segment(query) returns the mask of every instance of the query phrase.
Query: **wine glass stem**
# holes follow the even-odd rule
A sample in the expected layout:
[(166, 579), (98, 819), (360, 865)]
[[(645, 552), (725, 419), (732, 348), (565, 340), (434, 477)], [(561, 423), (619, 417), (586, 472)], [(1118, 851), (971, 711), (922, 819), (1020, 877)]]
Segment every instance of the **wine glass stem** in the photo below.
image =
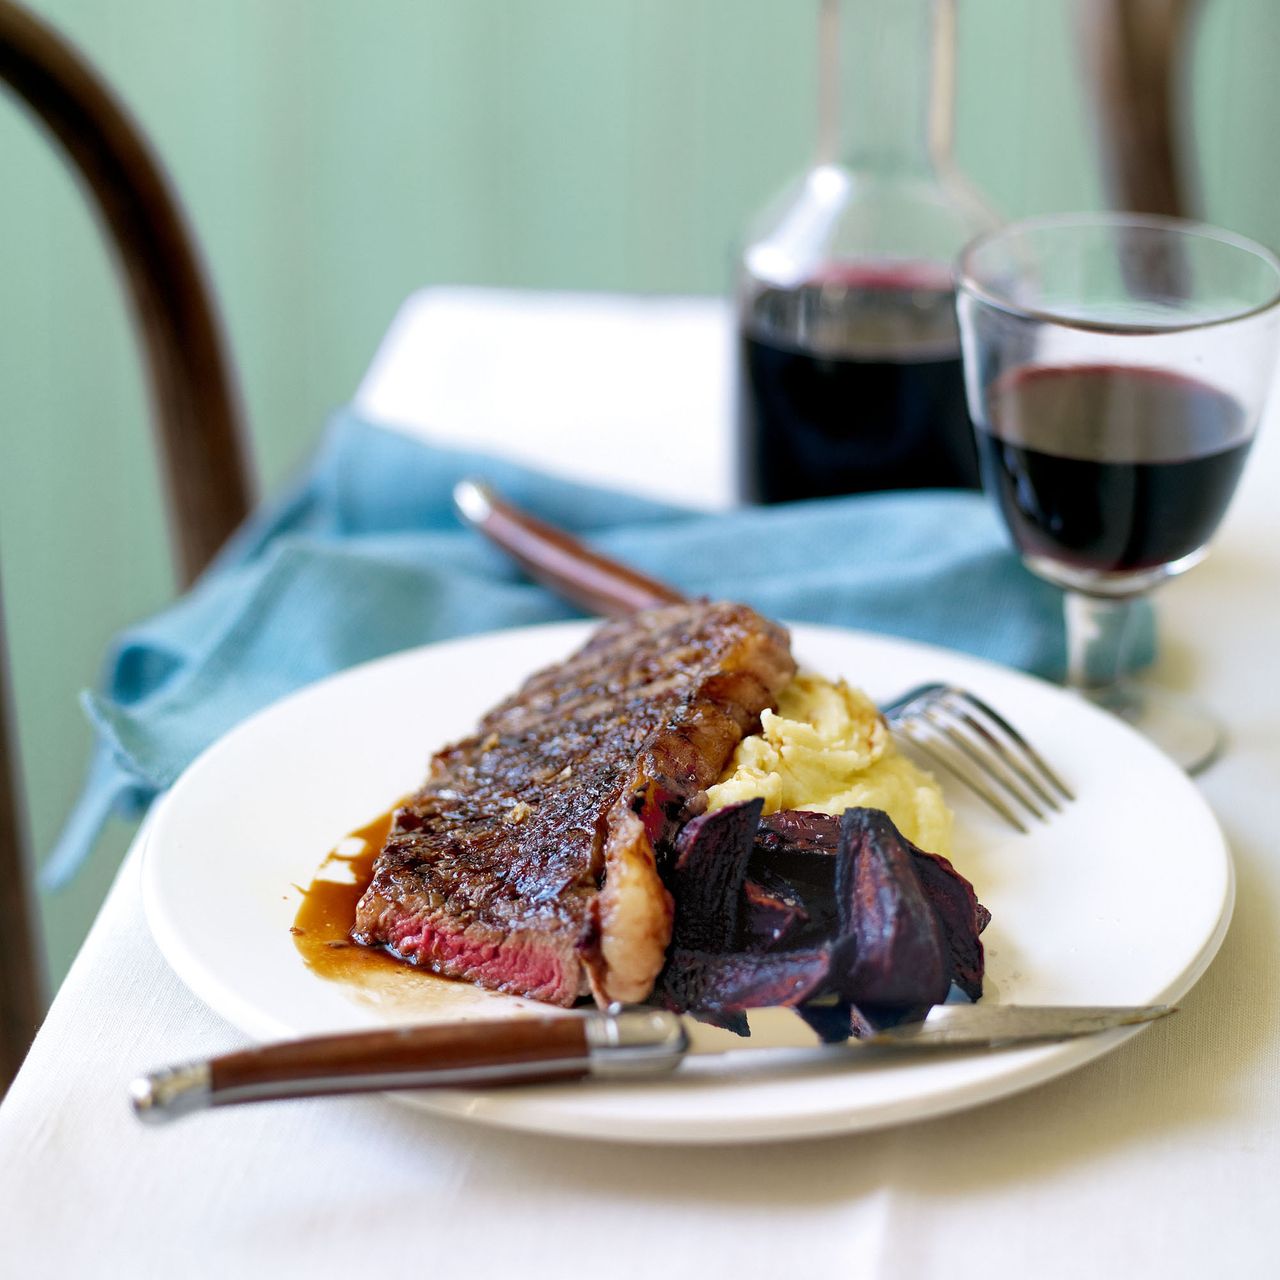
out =
[(1130, 621), (1137, 598), (1103, 598), (1067, 590), (1064, 600), (1067, 647), (1067, 686), (1095, 697), (1118, 689), (1125, 669), (1124, 661)]

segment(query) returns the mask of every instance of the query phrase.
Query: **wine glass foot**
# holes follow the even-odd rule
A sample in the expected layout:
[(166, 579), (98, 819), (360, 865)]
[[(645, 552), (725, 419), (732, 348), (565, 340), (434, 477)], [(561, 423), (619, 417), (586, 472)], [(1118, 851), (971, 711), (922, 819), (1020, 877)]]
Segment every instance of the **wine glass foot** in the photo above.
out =
[(1136, 684), (1124, 684), (1103, 689), (1084, 691), (1090, 701), (1126, 721), (1192, 776), (1202, 772), (1219, 757), (1226, 743), (1226, 730), (1219, 720), (1195, 702), (1173, 693)]

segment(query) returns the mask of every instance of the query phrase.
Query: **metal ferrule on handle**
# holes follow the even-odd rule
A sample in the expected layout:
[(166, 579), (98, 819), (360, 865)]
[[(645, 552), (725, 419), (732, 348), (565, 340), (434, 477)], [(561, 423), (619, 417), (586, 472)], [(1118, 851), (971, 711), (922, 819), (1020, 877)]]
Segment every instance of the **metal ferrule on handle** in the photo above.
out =
[(164, 1069), (134, 1080), (130, 1087), (130, 1099), (135, 1115), (144, 1123), (155, 1125), (206, 1109), (211, 1105), (211, 1070), (208, 1061)]
[(676, 1069), (689, 1050), (689, 1039), (680, 1016), (667, 1011), (648, 1008), (630, 1008), (614, 1005), (607, 1012), (590, 1014), (586, 1021), (592, 1075), (613, 1078), (664, 1073)]

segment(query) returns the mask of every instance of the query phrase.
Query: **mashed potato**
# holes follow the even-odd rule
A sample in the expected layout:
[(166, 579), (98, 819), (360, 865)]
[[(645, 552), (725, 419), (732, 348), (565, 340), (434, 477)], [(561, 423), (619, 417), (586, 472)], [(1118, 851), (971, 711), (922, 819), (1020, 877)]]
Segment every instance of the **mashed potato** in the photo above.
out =
[(723, 779), (707, 791), (711, 810), (760, 796), (766, 813), (792, 808), (837, 814), (852, 806), (884, 809), (907, 838), (927, 851), (950, 856), (952, 816), (934, 779), (898, 751), (878, 710), (866, 695), (841, 681), (835, 682), (802, 671), (781, 692), (777, 712), (763, 711), (761, 732), (741, 741)]

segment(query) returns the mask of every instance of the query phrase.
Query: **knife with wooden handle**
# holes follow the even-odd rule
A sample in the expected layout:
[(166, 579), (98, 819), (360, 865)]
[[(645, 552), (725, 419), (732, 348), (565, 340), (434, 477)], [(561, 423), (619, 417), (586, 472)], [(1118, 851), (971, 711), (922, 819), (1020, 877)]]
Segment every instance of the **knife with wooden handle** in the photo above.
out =
[(1171, 1006), (1115, 1007), (977, 1005), (936, 1005), (923, 1020), (900, 1024), (860, 1038), (828, 1043), (789, 1007), (747, 1011), (744, 1028), (735, 1032), (667, 1011), (640, 1007), (524, 1019), (432, 1025), (333, 1035), (263, 1046), (142, 1076), (131, 1084), (131, 1102), (138, 1118), (152, 1125), (210, 1108), (257, 1101), (440, 1087), (495, 1087), (600, 1077), (618, 1080), (671, 1073), (690, 1055), (772, 1052), (782, 1061), (823, 1055), (833, 1066), (851, 1062), (869, 1050), (917, 1051), (958, 1048), (990, 1048), (1051, 1042), (1149, 1022), (1175, 1011)]

